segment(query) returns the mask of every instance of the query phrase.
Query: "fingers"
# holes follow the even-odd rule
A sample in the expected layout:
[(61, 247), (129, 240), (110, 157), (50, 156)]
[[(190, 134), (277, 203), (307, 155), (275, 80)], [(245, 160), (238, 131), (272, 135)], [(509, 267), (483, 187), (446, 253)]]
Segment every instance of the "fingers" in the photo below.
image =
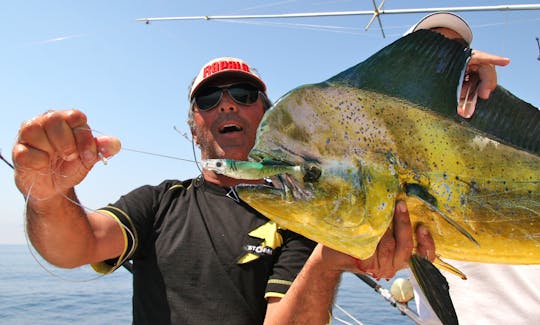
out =
[(64, 118), (63, 114), (58, 114), (54, 112), (46, 113), (41, 120), (41, 124), (49, 142), (53, 148), (53, 152), (59, 155), (63, 160), (72, 161), (78, 157), (78, 152), (73, 132), (71, 127)]
[(378, 279), (383, 278), (389, 279), (394, 276), (397, 271), (407, 266), (407, 262), (411, 255), (413, 247), (412, 230), (411, 224), (406, 204), (402, 201), (397, 201), (393, 222), (393, 226), (386, 231), (380, 240), (374, 255), (365, 260), (356, 261), (356, 265), (358, 269)]
[(66, 158), (75, 152), (74, 145), (71, 145), (73, 138), (70, 126), (68, 125), (62, 112), (54, 112), (50, 111), (23, 123), (20, 128), (17, 142), (31, 148), (49, 153), (57, 151), (61, 157)]
[(21, 165), (32, 168), (37, 167), (58, 157), (59, 158), (66, 161), (72, 161), (80, 157), (82, 152), (86, 154), (84, 161), (87, 168), (97, 160), (97, 152), (96, 145), (89, 127), (86, 122), (86, 117), (82, 112), (75, 110), (67, 111), (51, 111), (39, 116), (24, 123), (20, 128), (18, 140), (16, 146), (17, 150), (14, 150), (14, 160)]
[(476, 50), (473, 50), (471, 58), (468, 63), (468, 74), (477, 74), (480, 81), (478, 88), (478, 96), (484, 99), (488, 99), (490, 94), (497, 86), (497, 81), (496, 66), (505, 66), (510, 63), (510, 59)]
[(48, 152), (30, 147), (19, 143), (16, 143), (13, 148), (12, 153), (12, 159), (15, 169), (20, 168), (28, 168), (36, 170), (36, 171), (45, 170), (50, 167), (50, 161)]
[(411, 255), (413, 247), (412, 229), (407, 207), (404, 201), (397, 201), (396, 204), (393, 220), (393, 227), (387, 231), (379, 243), (378, 252), (378, 259), (380, 276), (386, 278), (390, 278), (394, 276), (397, 271), (407, 266), (407, 262)]
[(121, 147), (121, 143), (119, 139), (111, 136), (99, 136), (96, 138), (96, 142), (98, 147), (98, 151), (105, 157), (110, 157), (116, 154), (120, 151)]
[(63, 193), (80, 182), (97, 160), (97, 146), (89, 127), (86, 122), (86, 116), (78, 110), (69, 110), (65, 111), (49, 111), (22, 124), (19, 132), (17, 141), (13, 148), (13, 160), (15, 168), (15, 181), (20, 190), (26, 197), (32, 187), (32, 198), (41, 199), (49, 198), (56, 194)]
[(50, 160), (49, 155), (53, 152), (54, 148), (52, 144), (49, 142), (45, 132), (38, 120), (37, 118), (24, 122), (21, 126), (19, 133), (17, 142), (13, 148), (12, 157), (15, 167), (22, 166), (39, 170), (48, 166)]
[(393, 258), (393, 264), (398, 270), (406, 266), (413, 249), (412, 228), (407, 207), (404, 201), (397, 201), (393, 222), (394, 226), (394, 235), (396, 239), (396, 251)]
[(488, 99), (490, 94), (497, 86), (497, 77), (496, 70), (494, 65), (489, 64), (487, 65), (480, 65), (478, 69), (478, 77), (480, 80), (478, 87), (478, 96), (484, 99)]
[(99, 160), (97, 146), (96, 141), (88, 125), (77, 127), (72, 130), (75, 149), (72, 157), (79, 158), (84, 166), (89, 169)]
[(394, 258), (396, 249), (396, 241), (393, 232), (390, 227), (385, 233), (379, 242), (376, 252), (376, 258), (371, 266), (370, 272), (373, 273), (376, 278), (391, 278), (395, 273), (397, 271), (395, 266), (393, 263)]
[(417, 245), (416, 252), (421, 256), (425, 257), (433, 262), (435, 258), (435, 244), (433, 239), (429, 233), (428, 228), (421, 224), (416, 228), (415, 234), (416, 232)]
[(470, 118), (473, 114), (475, 110), (477, 101), (478, 87), (480, 82), (479, 77), (477, 73), (468, 73), (463, 82), (459, 98), (457, 111), (459, 115), (466, 118)]
[(505, 66), (509, 64), (511, 59), (504, 57), (484, 52), (477, 50), (473, 50), (472, 53), (471, 60), (469, 61), (469, 65), (480, 65), (489, 64), (499, 66)]

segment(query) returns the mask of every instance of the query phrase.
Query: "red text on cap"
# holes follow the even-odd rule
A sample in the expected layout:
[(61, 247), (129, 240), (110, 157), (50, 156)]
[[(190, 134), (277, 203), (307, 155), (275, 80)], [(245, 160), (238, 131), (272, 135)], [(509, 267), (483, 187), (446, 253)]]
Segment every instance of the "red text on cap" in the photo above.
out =
[(250, 69), (248, 65), (244, 63), (236, 61), (218, 61), (206, 66), (203, 71), (203, 79), (223, 70), (241, 70), (249, 73)]

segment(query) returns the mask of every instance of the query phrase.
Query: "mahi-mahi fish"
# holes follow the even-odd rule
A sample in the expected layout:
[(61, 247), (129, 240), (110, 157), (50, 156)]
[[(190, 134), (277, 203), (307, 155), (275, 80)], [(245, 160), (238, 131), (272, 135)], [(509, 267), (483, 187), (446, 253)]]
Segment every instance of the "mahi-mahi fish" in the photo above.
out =
[[(237, 192), (243, 200), (280, 225), (330, 247), (362, 259), (372, 256), (381, 237), (391, 223), (395, 200), (399, 198), (406, 200), (413, 225), (421, 223), (428, 227), (436, 245), (436, 252), (440, 257), (466, 261), (517, 264), (540, 264), (540, 110), (498, 86), (488, 100), (480, 100), (471, 119), (460, 118), (456, 112), (458, 93), (471, 50), (434, 32), (422, 30), (399, 39), (359, 64), (321, 83), (299, 87), (286, 94), (266, 113), (258, 130), (256, 143), (249, 157), (264, 170), (265, 166), (280, 174), (264, 185), (238, 186)], [(456, 315), (443, 315), (449, 309), (444, 300), (436, 312), (444, 323), (457, 323)], [(238, 165), (233, 176), (239, 178), (251, 176)], [(283, 174), (287, 167), (294, 173)]]

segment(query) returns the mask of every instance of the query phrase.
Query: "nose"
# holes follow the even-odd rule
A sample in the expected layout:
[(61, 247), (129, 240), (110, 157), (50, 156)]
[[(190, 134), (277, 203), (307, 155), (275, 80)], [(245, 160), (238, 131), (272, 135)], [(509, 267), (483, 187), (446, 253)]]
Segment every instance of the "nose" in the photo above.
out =
[(229, 91), (224, 91), (221, 101), (219, 105), (219, 111), (222, 112), (234, 112), (238, 111), (238, 104), (233, 100), (228, 92)]

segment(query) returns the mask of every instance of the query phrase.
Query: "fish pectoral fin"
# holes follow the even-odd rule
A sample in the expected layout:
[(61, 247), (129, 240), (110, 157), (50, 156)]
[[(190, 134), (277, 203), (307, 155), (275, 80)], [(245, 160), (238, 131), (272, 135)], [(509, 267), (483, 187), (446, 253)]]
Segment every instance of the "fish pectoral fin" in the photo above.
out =
[(479, 247), (480, 247), (480, 245), (476, 239), (465, 229), (451, 218), (441, 211), (435, 207), (431, 207), (435, 212), (442, 216), (444, 220), (448, 222), (451, 225), (459, 232), (464, 235), (464, 236), (475, 244)]
[(459, 232), (479, 247), (481, 246), (476, 239), (464, 228), (454, 220), (438, 208), (437, 207), (437, 199), (432, 195), (429, 192), (424, 186), (418, 184), (410, 183), (406, 183), (405, 186), (405, 191), (408, 196), (415, 196), (424, 203), (427, 207), (439, 215)]
[(444, 261), (438, 256), (437, 255), (433, 263), (437, 268), (442, 269), (451, 273), (459, 277), (464, 280), (467, 280), (467, 276), (461, 271), (452, 265)]
[(458, 324), (458, 319), (449, 292), (449, 287), (445, 277), (440, 272), (430, 261), (414, 253), (409, 260), (410, 267), (421, 289), (430, 305), (437, 316), (443, 324)]

